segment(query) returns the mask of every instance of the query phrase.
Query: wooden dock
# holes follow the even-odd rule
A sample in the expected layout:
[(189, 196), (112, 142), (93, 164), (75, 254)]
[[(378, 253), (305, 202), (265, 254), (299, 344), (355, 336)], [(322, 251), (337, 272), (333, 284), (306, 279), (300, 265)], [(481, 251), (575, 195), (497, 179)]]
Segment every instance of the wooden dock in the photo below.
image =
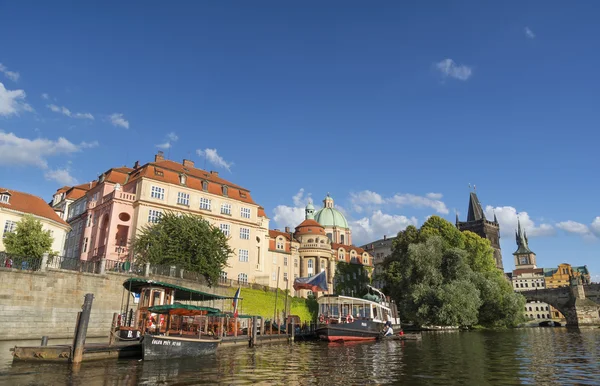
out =
[[(73, 345), (54, 345), (52, 346), (17, 346), (12, 349), (13, 355), (13, 361), (34, 361), (71, 362), (73, 354)], [(83, 360), (86, 361), (102, 359), (106, 359), (137, 358), (141, 358), (141, 343), (137, 342), (124, 342), (112, 345), (99, 343), (94, 343), (86, 344), (83, 351)]]

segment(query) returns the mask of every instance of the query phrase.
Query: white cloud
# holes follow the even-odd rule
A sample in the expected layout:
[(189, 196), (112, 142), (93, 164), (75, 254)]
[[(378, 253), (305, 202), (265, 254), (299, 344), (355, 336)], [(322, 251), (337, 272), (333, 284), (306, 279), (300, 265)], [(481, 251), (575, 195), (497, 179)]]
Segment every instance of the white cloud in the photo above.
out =
[(352, 205), (352, 209), (360, 214), (362, 212), (365, 206), (369, 207), (374, 206), (381, 205), (385, 203), (385, 201), (381, 195), (375, 192), (369, 190), (365, 190), (357, 193), (350, 193), (350, 200)]
[(593, 221), (590, 226), (591, 231), (597, 236), (600, 237), (600, 217), (596, 217)]
[(487, 219), (492, 220), (495, 214), (499, 222), (501, 235), (507, 237), (513, 237), (517, 229), (518, 219), (520, 220), (521, 226), (526, 232), (528, 236), (534, 237), (539, 236), (547, 236), (555, 234), (555, 229), (551, 224), (543, 223), (538, 226), (535, 223), (529, 216), (527, 212), (518, 212), (518, 217), (516, 208), (510, 206), (494, 207), (488, 205), (485, 209), (485, 215)]
[(95, 141), (90, 143), (84, 142), (77, 145), (62, 137), (55, 140), (40, 138), (33, 139), (21, 138), (12, 133), (6, 133), (0, 130), (0, 162), (5, 166), (9, 165), (22, 166), (26, 165), (39, 167), (44, 169), (48, 168), (47, 157), (70, 154), (78, 152), (85, 148), (95, 147), (99, 144)]
[(178, 140), (178, 136), (173, 132), (171, 132), (166, 135), (167, 140), (163, 143), (156, 145), (156, 147), (163, 149), (168, 149), (172, 147), (173, 146), (173, 142), (175, 142)]
[(126, 120), (121, 113), (114, 113), (109, 116), (109, 119), (112, 125), (122, 127), (126, 129), (130, 128), (129, 127), (129, 121)]
[(7, 67), (1, 63), (0, 64), (0, 72), (4, 74), (6, 77), (14, 82), (16, 82), (19, 80), (20, 76), (19, 72), (9, 71)]
[(51, 181), (56, 181), (61, 185), (72, 186), (78, 183), (76, 179), (70, 174), (70, 170), (67, 168), (62, 169), (55, 169), (46, 171), (44, 174), (45, 179)]
[(198, 155), (206, 158), (212, 165), (223, 168), (229, 171), (231, 171), (230, 169), (234, 162), (227, 162), (218, 154), (217, 149), (211, 149), (207, 148), (203, 150), (199, 149), (196, 151)]
[(532, 30), (528, 27), (525, 27), (524, 30), (526, 37), (530, 39), (534, 39), (536, 36)]
[(468, 66), (464, 65), (457, 65), (452, 59), (448, 58), (435, 64), (437, 70), (441, 72), (444, 77), (451, 77), (459, 80), (466, 81), (471, 77), (472, 73), (472, 68)]
[(65, 115), (65, 116), (73, 118), (86, 119), (94, 120), (93, 114), (89, 113), (73, 113), (67, 108), (63, 106), (59, 106), (52, 104), (47, 105), (47, 106), (51, 111)]
[(279, 205), (273, 209), (274, 216), (273, 219), (276, 222), (278, 227), (282, 229), (287, 226), (293, 228), (300, 224), (305, 218), (305, 208), (308, 203), (312, 201), (311, 197), (311, 193), (306, 194), (304, 188), (302, 188), (292, 197), (293, 205), (295, 206)]
[(0, 116), (19, 115), (20, 112), (25, 111), (29, 112), (34, 111), (32, 107), (24, 101), (26, 97), (25, 91), (21, 90), (7, 90), (4, 85), (4, 84), (0, 82)]
[(437, 213), (444, 214), (448, 214), (449, 211), (444, 202), (442, 202), (439, 198), (443, 197), (438, 193), (430, 193), (426, 196), (420, 196), (412, 194), (397, 194), (387, 200), (387, 201), (396, 205), (400, 207), (404, 206), (419, 207), (426, 207), (434, 209)]
[(42, 99), (47, 100), (49, 99), (49, 95), (46, 93), (42, 93), (41, 95)]
[(427, 192), (426, 197), (433, 200), (439, 200), (444, 196), (440, 193), (428, 193)]
[(587, 225), (577, 222), (570, 220), (566, 221), (560, 222), (556, 224), (556, 227), (565, 231), (565, 232), (583, 235), (589, 234), (590, 231)]
[(369, 217), (364, 217), (358, 220), (349, 222), (351, 223), (353, 243), (356, 245), (361, 245), (383, 237), (385, 235), (392, 237), (397, 235), (397, 233), (405, 229), (410, 225), (416, 226), (418, 222), (417, 218), (413, 217), (408, 218), (408, 217), (401, 215), (392, 215), (383, 213), (381, 210), (377, 210)]

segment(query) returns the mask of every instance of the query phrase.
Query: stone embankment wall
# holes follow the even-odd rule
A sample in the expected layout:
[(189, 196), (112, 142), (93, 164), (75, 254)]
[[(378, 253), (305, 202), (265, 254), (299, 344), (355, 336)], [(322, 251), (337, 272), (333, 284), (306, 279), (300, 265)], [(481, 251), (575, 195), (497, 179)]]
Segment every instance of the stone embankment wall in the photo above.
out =
[[(124, 291), (123, 283), (130, 275), (115, 273), (107, 273), (103, 275), (82, 273), (71, 271), (50, 269), (45, 272), (34, 272), (0, 268), (0, 340), (27, 339), (39, 339), (45, 335), (51, 338), (73, 338), (77, 314), (81, 309), (85, 293), (94, 293), (94, 299), (87, 337), (108, 337), (110, 325), (115, 311), (119, 313), (129, 291)], [(152, 279), (172, 283), (201, 291), (231, 296), (231, 288), (223, 287), (209, 288), (196, 282), (166, 277)]]

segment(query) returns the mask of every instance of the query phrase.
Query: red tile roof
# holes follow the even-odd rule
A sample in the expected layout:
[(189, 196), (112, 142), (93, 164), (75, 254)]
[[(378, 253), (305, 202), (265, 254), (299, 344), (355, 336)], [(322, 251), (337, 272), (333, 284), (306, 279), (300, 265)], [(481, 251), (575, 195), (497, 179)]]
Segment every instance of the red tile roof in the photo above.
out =
[(357, 252), (355, 253), (362, 255), (365, 251), (364, 249), (359, 247), (346, 245), (337, 243), (332, 243), (332, 249), (337, 250), (338, 250), (341, 248), (346, 249), (344, 250), (349, 251), (353, 250)]
[(287, 240), (289, 241), (290, 239), (290, 234), (285, 232), (283, 232), (276, 230), (269, 230), (269, 235), (271, 238), (275, 238), (278, 236), (282, 236)]
[(299, 235), (306, 234), (319, 234), (324, 235), (325, 233), (324, 228), (316, 221), (312, 219), (306, 219), (300, 224), (295, 228), (295, 233)]
[(59, 223), (63, 225), (68, 225), (65, 221), (60, 218), (55, 212), (42, 198), (26, 193), (8, 189), (0, 188), (0, 194), (7, 192), (11, 193), (9, 203), (0, 203), (0, 207), (45, 218)]
[(266, 215), (265, 211), (263, 207), (259, 207), (258, 210), (258, 217), (262, 217), (269, 218)]
[[(185, 186), (203, 192), (202, 183), (205, 180), (208, 184), (207, 192), (215, 195), (224, 196), (223, 191), (223, 186), (227, 186), (227, 197), (243, 202), (251, 204), (256, 204), (250, 195), (250, 191), (221, 178), (215, 173), (210, 173), (203, 170), (183, 165), (173, 161), (165, 160), (146, 164), (135, 170), (131, 173), (127, 183), (137, 180), (142, 177), (176, 185), (180, 185), (180, 175), (184, 173), (187, 177)], [(266, 217), (264, 209), (260, 208), (258, 215)]]

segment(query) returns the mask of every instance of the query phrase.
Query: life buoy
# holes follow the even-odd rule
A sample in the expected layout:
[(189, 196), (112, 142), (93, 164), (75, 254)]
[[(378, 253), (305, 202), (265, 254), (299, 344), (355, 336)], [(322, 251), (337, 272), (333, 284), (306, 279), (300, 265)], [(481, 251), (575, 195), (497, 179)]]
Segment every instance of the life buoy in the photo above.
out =
[(324, 322), (324, 317), (322, 313), (320, 316), (319, 314), (319, 322), (322, 323)]
[(347, 323), (351, 323), (355, 320), (354, 319), (351, 314), (348, 314), (346, 319)]

